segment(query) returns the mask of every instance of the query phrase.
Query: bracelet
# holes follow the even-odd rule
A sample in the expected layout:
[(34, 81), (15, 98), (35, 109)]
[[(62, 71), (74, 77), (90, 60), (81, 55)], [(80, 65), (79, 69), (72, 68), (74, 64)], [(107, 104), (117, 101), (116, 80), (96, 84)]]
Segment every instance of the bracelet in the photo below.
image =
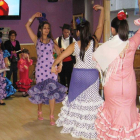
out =
[(32, 22), (33, 20), (31, 18), (27, 21)]

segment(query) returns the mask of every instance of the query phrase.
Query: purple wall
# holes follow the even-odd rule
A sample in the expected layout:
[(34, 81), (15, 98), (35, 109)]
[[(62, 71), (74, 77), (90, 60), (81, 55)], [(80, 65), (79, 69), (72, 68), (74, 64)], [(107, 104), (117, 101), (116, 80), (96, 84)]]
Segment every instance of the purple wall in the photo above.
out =
[[(54, 37), (55, 38), (61, 35), (61, 28), (60, 30), (59, 26), (63, 26), (64, 22), (65, 23), (71, 24), (70, 23), (72, 19), (72, 0), (61, 1), (54, 3), (50, 3), (46, 0), (22, 0), (21, 15), (21, 20), (1, 20), (0, 23), (0, 27), (9, 27), (12, 29), (17, 31), (17, 41), (18, 39), (20, 43), (32, 43), (31, 39), (29, 37), (25, 28), (25, 25), (28, 20), (34, 13), (38, 12), (42, 12), (46, 13), (47, 17), (47, 18), (51, 24), (52, 28), (52, 33)], [(38, 24), (38, 22), (39, 21), (35, 20), (31, 27), (36, 35), (37, 32)]]
[(73, 15), (78, 14), (85, 13), (85, 4), (84, 0), (73, 0)]

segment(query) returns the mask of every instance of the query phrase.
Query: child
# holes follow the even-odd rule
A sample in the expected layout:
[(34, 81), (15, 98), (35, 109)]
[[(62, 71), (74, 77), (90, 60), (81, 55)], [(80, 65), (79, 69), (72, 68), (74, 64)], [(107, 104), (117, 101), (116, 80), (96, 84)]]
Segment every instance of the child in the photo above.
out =
[(32, 80), (30, 79), (29, 78), (29, 66), (32, 65), (33, 61), (34, 60), (29, 59), (29, 51), (27, 49), (23, 49), (22, 52), (22, 57), (18, 62), (19, 75), (20, 79), (18, 82), (16, 82), (18, 90), (18, 91), (22, 91), (22, 93), (23, 91), (22, 96), (25, 97), (29, 94), (27, 94), (28, 89), (32, 86), (31, 85)]

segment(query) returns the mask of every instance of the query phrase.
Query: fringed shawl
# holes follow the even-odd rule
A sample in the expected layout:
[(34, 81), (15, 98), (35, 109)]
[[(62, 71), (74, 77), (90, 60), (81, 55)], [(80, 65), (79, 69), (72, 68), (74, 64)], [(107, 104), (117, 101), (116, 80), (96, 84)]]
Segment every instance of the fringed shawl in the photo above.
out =
[(93, 54), (93, 59), (95, 59), (96, 60), (98, 64), (97, 67), (100, 72), (101, 76), (101, 81), (103, 86), (105, 85), (112, 73), (112, 72), (116, 72), (118, 68), (120, 62), (118, 61), (110, 66), (109, 66), (121, 53), (125, 48), (129, 42), (128, 40), (126, 41), (122, 41), (119, 37), (118, 35), (115, 35), (112, 39), (104, 43), (100, 46), (97, 49)]

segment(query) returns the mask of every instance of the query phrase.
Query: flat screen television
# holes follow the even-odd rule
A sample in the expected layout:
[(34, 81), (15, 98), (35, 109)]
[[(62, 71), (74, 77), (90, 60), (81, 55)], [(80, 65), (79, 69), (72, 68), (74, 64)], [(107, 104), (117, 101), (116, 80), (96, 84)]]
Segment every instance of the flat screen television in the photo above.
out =
[(17, 20), (21, 19), (21, 0), (0, 0), (0, 20)]

